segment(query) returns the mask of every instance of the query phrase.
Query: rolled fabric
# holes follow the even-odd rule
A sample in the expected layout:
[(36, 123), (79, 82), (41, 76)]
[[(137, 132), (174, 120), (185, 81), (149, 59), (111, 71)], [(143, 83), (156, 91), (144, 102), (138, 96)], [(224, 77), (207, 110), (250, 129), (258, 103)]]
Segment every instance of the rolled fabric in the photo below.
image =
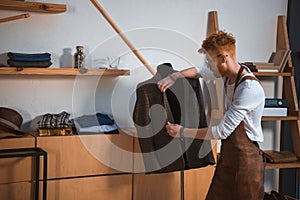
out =
[(7, 54), (9, 58), (15, 61), (50, 61), (51, 59), (51, 54), (49, 53), (38, 53), (32, 54), (20, 53), (8, 52)]
[(48, 61), (15, 61), (11, 59), (7, 60), (7, 62), (10, 67), (22, 67), (26, 68), (27, 67), (31, 67), (36, 68), (34, 67), (41, 68), (47, 68), (51, 66), (52, 64), (52, 62)]

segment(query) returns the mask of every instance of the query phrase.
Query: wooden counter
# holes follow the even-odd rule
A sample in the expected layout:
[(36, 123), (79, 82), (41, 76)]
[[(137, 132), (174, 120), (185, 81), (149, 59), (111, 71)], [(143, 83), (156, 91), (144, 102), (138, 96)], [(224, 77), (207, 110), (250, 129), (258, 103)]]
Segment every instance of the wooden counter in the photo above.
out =
[[(126, 200), (154, 200), (158, 199), (171, 200), (180, 200), (180, 172), (175, 172), (160, 174), (135, 174), (128, 171), (124, 171), (121, 169), (134, 169), (134, 165), (143, 165), (134, 161), (134, 153), (140, 152), (137, 140), (121, 131), (120, 134), (103, 135), (105, 134), (89, 135), (47, 136), (30, 136), (23, 138), (13, 138), (0, 140), (1, 149), (31, 147), (39, 147), (46, 151), (48, 156), (48, 164), (47, 199), (62, 199), (91, 200), (99, 198), (103, 200), (119, 199)], [(32, 191), (34, 184), (32, 172), (33, 160), (29, 158), (23, 158), (21, 159), (2, 159), (0, 166), (0, 199), (8, 199), (12, 200), (29, 199), (33, 196)], [(185, 200), (204, 199), (209, 187), (214, 171), (214, 166), (204, 167), (204, 168), (189, 170), (185, 171)], [(40, 187), (40, 194), (42, 194), (42, 187)], [(119, 152), (127, 152), (126, 155)], [(42, 180), (39, 185), (42, 186)], [(115, 168), (116, 165), (120, 167)]]

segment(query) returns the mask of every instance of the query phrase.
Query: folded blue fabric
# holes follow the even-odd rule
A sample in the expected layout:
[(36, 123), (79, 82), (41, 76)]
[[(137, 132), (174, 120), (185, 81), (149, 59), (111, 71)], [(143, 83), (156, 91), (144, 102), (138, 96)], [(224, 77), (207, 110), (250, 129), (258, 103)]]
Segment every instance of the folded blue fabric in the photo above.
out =
[(96, 113), (96, 116), (95, 114), (89, 115), (85, 115), (78, 117), (75, 119), (80, 126), (80, 127), (84, 128), (96, 126), (109, 125), (114, 125), (115, 123), (116, 122), (107, 115), (108, 114), (100, 113)]
[(48, 61), (16, 61), (9, 59), (8, 58), (7, 63), (10, 67), (24, 67), (24, 68), (28, 67), (37, 68), (35, 67), (42, 68), (47, 68), (51, 66), (52, 64), (52, 62)]
[(50, 61), (51, 59), (51, 54), (49, 53), (40, 53), (32, 54), (20, 53), (8, 52), (7, 54), (9, 58), (15, 61)]
[(100, 125), (113, 125), (115, 123), (113, 119), (112, 119), (106, 114), (100, 113), (96, 113), (97, 119)]

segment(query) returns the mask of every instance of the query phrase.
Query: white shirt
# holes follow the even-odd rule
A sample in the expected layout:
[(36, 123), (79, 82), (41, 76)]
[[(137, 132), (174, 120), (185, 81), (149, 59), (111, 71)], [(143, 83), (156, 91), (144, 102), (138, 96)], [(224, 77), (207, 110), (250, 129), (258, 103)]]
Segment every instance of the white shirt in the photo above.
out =
[[(212, 126), (210, 130), (212, 134), (215, 139), (226, 139), (235, 129), (243, 120), (247, 136), (250, 140), (255, 141), (261, 142), (264, 140), (263, 135), (261, 124), (261, 119), (263, 111), (265, 99), (264, 91), (261, 85), (258, 81), (254, 80), (245, 80), (239, 84), (234, 93), (235, 84), (227, 84), (226, 89), (226, 105), (224, 117), (218, 125)], [(204, 78), (211, 78), (212, 72), (206, 67), (197, 67), (198, 75)], [(252, 72), (247, 72), (249, 73), (243, 75), (241, 78), (245, 76), (254, 76)]]

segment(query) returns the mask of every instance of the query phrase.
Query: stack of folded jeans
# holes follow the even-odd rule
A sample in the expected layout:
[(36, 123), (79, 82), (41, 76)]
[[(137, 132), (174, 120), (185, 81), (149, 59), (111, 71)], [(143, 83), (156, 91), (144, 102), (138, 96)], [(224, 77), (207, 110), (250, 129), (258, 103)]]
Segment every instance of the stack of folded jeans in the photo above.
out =
[(95, 113), (97, 114), (85, 115), (81, 116), (74, 119), (74, 123), (78, 134), (100, 133), (109, 134), (117, 134), (119, 133), (118, 128), (115, 123), (114, 119), (113, 119), (106, 114), (102, 113)]
[(7, 54), (9, 58), (7, 61), (8, 65), (11, 67), (24, 68), (29, 67), (36, 68), (34, 67), (43, 68), (47, 68), (52, 64), (51, 59), (51, 54), (49, 53), (42, 53), (30, 54), (20, 53), (8, 52)]

